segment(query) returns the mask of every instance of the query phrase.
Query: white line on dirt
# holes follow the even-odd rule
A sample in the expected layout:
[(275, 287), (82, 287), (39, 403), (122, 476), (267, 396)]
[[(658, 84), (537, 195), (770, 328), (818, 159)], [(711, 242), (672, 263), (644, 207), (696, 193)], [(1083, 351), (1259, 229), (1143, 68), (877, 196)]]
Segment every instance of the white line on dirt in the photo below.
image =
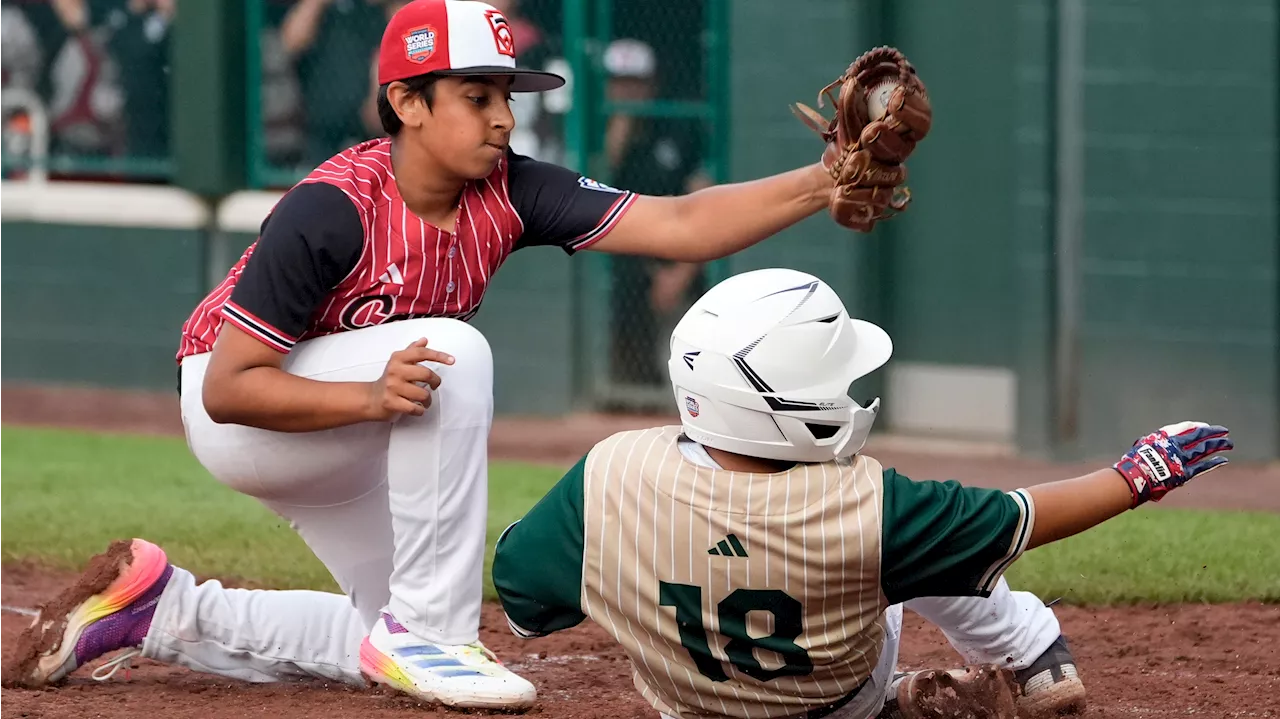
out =
[(527, 655), (519, 660), (507, 664), (507, 668), (513, 670), (520, 670), (545, 665), (565, 665), (586, 662), (600, 661), (601, 657), (597, 655), (560, 655), (552, 657), (544, 655)]
[(0, 605), (0, 610), (25, 616), (33, 617), (38, 616), (38, 611), (32, 609), (9, 605)]

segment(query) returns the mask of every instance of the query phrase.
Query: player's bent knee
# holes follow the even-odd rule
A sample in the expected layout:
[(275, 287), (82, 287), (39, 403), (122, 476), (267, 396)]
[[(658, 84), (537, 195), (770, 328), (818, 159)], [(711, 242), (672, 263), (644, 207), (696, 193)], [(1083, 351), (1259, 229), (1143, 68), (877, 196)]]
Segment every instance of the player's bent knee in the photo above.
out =
[(464, 322), (449, 318), (429, 318), (402, 321), (401, 338), (409, 337), (406, 343), (421, 338), (427, 338), (429, 347), (451, 355), (455, 363), (447, 366), (432, 365), (442, 378), (442, 392), (450, 396), (452, 405), (460, 411), (465, 411), (461, 405), (475, 404), (476, 411), (487, 412), (492, 403), (493, 377), (494, 372), (492, 350), (485, 336), (476, 328)]
[(472, 325), (452, 318), (427, 318), (429, 319), (408, 320), (404, 322), (414, 325), (412, 332), (414, 339), (424, 336), (428, 341), (428, 347), (450, 354), (459, 365), (491, 368), (493, 362), (492, 351), (486, 337)]
[(492, 364), (492, 353), (488, 341), (480, 331), (468, 323), (452, 318), (418, 318), (395, 321), (370, 329), (382, 333), (394, 334), (392, 342), (396, 348), (401, 349), (413, 342), (424, 338), (428, 340), (428, 347), (450, 354), (461, 363), (464, 359), (473, 363)]
[(466, 357), (469, 361), (481, 363), (491, 366), (493, 361), (492, 349), (485, 335), (472, 325), (458, 320), (446, 319), (450, 326), (450, 343), (454, 345), (454, 349), (446, 349), (457, 358)]

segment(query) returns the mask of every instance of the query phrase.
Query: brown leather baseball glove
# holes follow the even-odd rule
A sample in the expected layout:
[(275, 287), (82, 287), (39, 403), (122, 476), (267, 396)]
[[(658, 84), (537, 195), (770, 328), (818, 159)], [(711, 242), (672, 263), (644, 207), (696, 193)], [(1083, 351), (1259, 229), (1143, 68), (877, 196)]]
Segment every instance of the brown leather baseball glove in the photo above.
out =
[[(885, 46), (870, 50), (855, 60), (842, 76), (818, 93), (818, 108), (824, 107), (824, 95), (835, 108), (835, 117), (830, 120), (808, 106), (798, 103), (792, 106), (796, 115), (823, 138), (827, 145), (821, 160), (835, 181), (829, 208), (832, 217), (839, 224), (861, 232), (869, 232), (876, 223), (906, 209), (911, 197), (905, 184), (907, 173), (904, 163), (931, 128), (932, 111), (925, 87), (915, 69), (898, 49)], [(838, 98), (830, 93), (839, 86)]]

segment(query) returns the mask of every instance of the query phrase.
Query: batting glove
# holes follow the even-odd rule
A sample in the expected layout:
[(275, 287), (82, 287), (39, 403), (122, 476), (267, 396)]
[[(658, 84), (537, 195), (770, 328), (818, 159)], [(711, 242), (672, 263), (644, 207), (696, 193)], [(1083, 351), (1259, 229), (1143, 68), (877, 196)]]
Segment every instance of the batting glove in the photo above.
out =
[(1128, 482), (1133, 497), (1131, 509), (1149, 500), (1159, 501), (1170, 491), (1181, 486), (1194, 477), (1226, 464), (1229, 460), (1219, 453), (1233, 449), (1234, 445), (1225, 427), (1198, 422), (1182, 422), (1166, 426), (1137, 440), (1129, 451), (1113, 466)]

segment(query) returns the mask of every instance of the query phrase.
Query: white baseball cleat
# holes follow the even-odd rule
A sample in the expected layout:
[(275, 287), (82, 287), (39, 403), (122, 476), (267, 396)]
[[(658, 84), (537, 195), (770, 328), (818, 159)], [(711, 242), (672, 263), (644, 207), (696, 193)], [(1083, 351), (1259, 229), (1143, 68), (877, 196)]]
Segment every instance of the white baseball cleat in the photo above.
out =
[(370, 681), (391, 687), (425, 701), (463, 708), (500, 709), (526, 708), (532, 705), (537, 692), (531, 683), (508, 670), (480, 642), (464, 645), (444, 645), (432, 643), (415, 636), (385, 612), (362, 643), (360, 653), (361, 671)]

